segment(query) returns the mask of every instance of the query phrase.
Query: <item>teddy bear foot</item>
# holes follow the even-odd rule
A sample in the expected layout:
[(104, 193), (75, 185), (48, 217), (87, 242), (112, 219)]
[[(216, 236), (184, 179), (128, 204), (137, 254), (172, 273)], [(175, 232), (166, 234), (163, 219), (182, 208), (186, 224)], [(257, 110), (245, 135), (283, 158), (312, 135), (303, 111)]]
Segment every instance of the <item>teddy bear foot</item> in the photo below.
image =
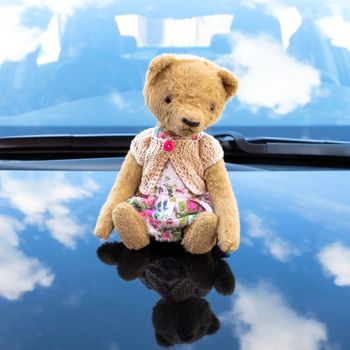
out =
[(182, 244), (187, 251), (194, 254), (203, 254), (209, 252), (214, 246), (216, 242), (217, 235), (216, 233), (218, 220), (217, 216), (213, 213), (208, 212), (204, 212), (199, 214), (192, 224), (184, 230), (184, 236), (182, 240)]
[(115, 228), (125, 246), (130, 249), (138, 250), (143, 248), (149, 244), (150, 240), (145, 223), (136, 210), (128, 203), (124, 203), (117, 205), (113, 212), (112, 216)]

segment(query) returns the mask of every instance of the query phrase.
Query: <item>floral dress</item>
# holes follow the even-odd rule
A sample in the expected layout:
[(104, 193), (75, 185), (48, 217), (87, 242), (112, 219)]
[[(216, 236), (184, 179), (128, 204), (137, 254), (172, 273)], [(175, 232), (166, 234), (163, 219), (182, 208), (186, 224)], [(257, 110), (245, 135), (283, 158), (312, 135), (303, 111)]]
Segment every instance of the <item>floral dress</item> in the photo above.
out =
[[(156, 194), (144, 195), (139, 191), (131, 198), (128, 201), (139, 213), (141, 217), (145, 220), (149, 234), (159, 241), (175, 242), (181, 240), (183, 228), (191, 224), (198, 214), (205, 211), (213, 212), (213, 209), (208, 192), (198, 196), (190, 192), (185, 186), (182, 180), (177, 174), (170, 161), (168, 161), (165, 166), (160, 176), (156, 186)], [(158, 128), (156, 128), (155, 133), (156, 137), (165, 138), (170, 137)], [(197, 134), (192, 137), (198, 137)]]

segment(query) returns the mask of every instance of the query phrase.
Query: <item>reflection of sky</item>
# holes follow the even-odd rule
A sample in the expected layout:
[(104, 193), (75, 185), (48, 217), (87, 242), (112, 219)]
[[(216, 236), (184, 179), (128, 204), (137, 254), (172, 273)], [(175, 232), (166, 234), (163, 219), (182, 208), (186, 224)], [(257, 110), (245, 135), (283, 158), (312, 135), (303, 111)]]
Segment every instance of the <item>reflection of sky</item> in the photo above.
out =
[[(122, 15), (115, 18), (122, 35), (130, 35), (135, 37), (139, 46), (187, 47), (198, 46), (210, 46), (212, 37), (216, 34), (229, 34), (231, 25), (233, 19), (233, 15), (218, 15), (195, 17), (182, 19), (164, 18), (147, 18), (143, 16), (135, 15)], [(155, 32), (158, 28), (158, 33), (151, 35), (147, 34), (146, 28)]]
[[(95, 252), (100, 242), (92, 233), (97, 215), (115, 179), (115, 172), (80, 173), (76, 172), (3, 172), (1, 179), (0, 210), (1, 214), (0, 249), (1, 258), (0, 263), (0, 347), (9, 350), (21, 347), (38, 348), (38, 344), (45, 344), (47, 348), (68, 348), (73, 342), (78, 348), (95, 349), (116, 346), (120, 349), (139, 348), (156, 348), (151, 320), (152, 308), (158, 299), (156, 293), (148, 290), (138, 281), (126, 282), (117, 278), (115, 268), (104, 265), (98, 261)], [(240, 288), (231, 300), (210, 292), (208, 299), (215, 314), (229, 317), (215, 335), (204, 338), (194, 345), (195, 349), (211, 349), (220, 344), (220, 348), (230, 350), (254, 341), (264, 341), (264, 332), (274, 332), (287, 338), (299, 332), (310, 349), (317, 349), (318, 342), (325, 341), (345, 349), (350, 340), (347, 330), (347, 321), (350, 304), (347, 287), (339, 286), (348, 282), (347, 276), (334, 261), (334, 255), (341, 257), (344, 264), (348, 263), (349, 235), (347, 187), (349, 172), (243, 172), (237, 171), (230, 174), (242, 216), (242, 244), (238, 252), (230, 256), (228, 262), (235, 273)], [(76, 223), (84, 227), (82, 236), (73, 234), (74, 250), (66, 241), (53, 236), (51, 229), (46, 223), (53, 214), (48, 209), (52, 204), (67, 208), (66, 213)], [(1, 284), (1, 277), (8, 279), (8, 274), (17, 278), (18, 284)], [(284, 338), (276, 336), (276, 343), (283, 350)], [(22, 201), (16, 201), (22, 195), (11, 188), (17, 186), (23, 192)], [(269, 243), (277, 243), (278, 250), (271, 248)], [(293, 336), (291, 344), (298, 349)], [(244, 328), (237, 334), (237, 326)], [(69, 232), (68, 223), (63, 226)], [(118, 239), (114, 233), (110, 239)], [(39, 215), (41, 224), (35, 220)], [(10, 303), (7, 299), (17, 299)]]
[(28, 256), (21, 251), (20, 246), (20, 241), (18, 233), (24, 229), (24, 225), (12, 217), (0, 215), (0, 297), (10, 300), (15, 300), (21, 297), (23, 293), (33, 291), (36, 286), (49, 287), (52, 283), (54, 279), (53, 273), (41, 263), (38, 259)]
[(236, 33), (233, 37), (233, 50), (231, 54), (223, 56), (219, 62), (236, 70), (240, 80), (240, 88), (238, 94), (238, 98), (242, 103), (247, 105), (256, 110), (260, 107), (265, 107), (273, 110), (276, 115), (283, 115), (288, 113), (301, 106), (308, 104), (311, 100), (315, 90), (320, 84), (319, 72), (311, 66), (296, 60), (285, 52), (281, 44), (268, 36), (262, 35), (252, 37), (244, 35), (240, 33)]
[[(236, 72), (241, 82), (238, 97), (224, 115), (223, 125), (349, 124), (350, 118), (343, 112), (349, 110), (350, 62), (348, 30), (350, 23), (349, 10), (344, 2), (338, 1), (335, 6), (330, 6), (324, 1), (317, 4), (292, 1), (243, 0), (240, 4), (220, 1), (212, 8), (203, 3), (203, 10), (190, 1), (180, 10), (181, 6), (170, 15), (150, 0), (136, 6), (125, 2), (86, 0), (63, 1), (49, 0), (24, 0), (15, 5), (8, 3), (0, 6), (0, 87), (5, 92), (0, 101), (0, 115), (7, 116), (0, 121), (0, 125), (26, 125), (31, 123), (45, 125), (122, 125), (130, 121), (130, 125), (138, 125), (143, 122), (151, 123), (142, 98), (126, 102), (125, 108), (114, 113), (107, 108), (100, 97), (105, 95), (107, 100), (117, 94), (127, 100), (130, 93), (136, 93), (140, 97), (146, 69), (150, 59), (161, 52), (159, 46), (205, 56), (222, 63)], [(92, 103), (95, 112), (86, 117), (86, 112)], [(107, 117), (100, 119), (96, 117), (96, 110)], [(67, 108), (75, 115), (71, 118), (66, 117)], [(141, 110), (134, 118), (133, 110)], [(55, 106), (54, 111), (44, 108)], [(116, 14), (119, 27), (119, 33), (115, 19)], [(124, 118), (127, 113), (133, 118)], [(46, 11), (43, 18), (40, 11)]]
[(15, 300), (19, 298), (26, 292), (32, 291), (37, 286), (49, 287), (54, 279), (53, 273), (39, 260), (24, 253), (21, 242), (30, 229), (39, 232), (48, 232), (50, 236), (64, 246), (71, 249), (75, 248), (78, 240), (83, 239), (86, 235), (86, 222), (80, 222), (75, 212), (70, 206), (70, 202), (89, 197), (98, 189), (97, 184), (89, 177), (81, 178), (79, 184), (67, 180), (62, 173), (47, 173), (37, 177), (32, 173), (8, 173), (0, 173), (0, 206), (2, 214), (6, 211), (6, 215), (0, 215), (0, 296), (10, 300)]
[(13, 208), (17, 209), (24, 216), (23, 221), (29, 224), (35, 225), (40, 229), (46, 229), (50, 232), (51, 236), (62, 244), (70, 248), (74, 248), (77, 240), (83, 238), (85, 233), (84, 227), (85, 223), (79, 221), (74, 212), (66, 204), (72, 201), (91, 197), (98, 188), (97, 184), (90, 178), (86, 177), (80, 185), (67, 182), (62, 173), (47, 173), (40, 176), (33, 177), (33, 174), (27, 172), (24, 177), (14, 173), (7, 173), (5, 174), (0, 174), (0, 198), (4, 199)]
[(324, 269), (326, 273), (334, 276), (334, 283), (339, 286), (350, 286), (350, 248), (338, 242), (336, 242), (325, 247), (319, 252), (318, 257), (320, 263)]
[(239, 286), (238, 297), (234, 299), (232, 309), (222, 315), (222, 319), (223, 323), (233, 327), (233, 331), (240, 343), (240, 349), (245, 350), (261, 349), (278, 350), (319, 350), (324, 348), (324, 344), (327, 339), (327, 331), (325, 325), (313, 317), (300, 314), (293, 309), (284, 299), (284, 297), (279, 291), (261, 282), (259, 285), (253, 287)]
[(272, 256), (276, 259), (282, 262), (286, 262), (291, 258), (289, 257), (300, 255), (299, 249), (294, 247), (294, 243), (293, 243), (281, 237), (284, 236), (276, 234), (275, 230), (268, 225), (272, 224), (264, 222), (263, 218), (251, 211), (241, 215), (242, 220), (246, 221), (247, 227), (246, 234), (247, 234), (242, 243), (248, 245), (252, 244), (252, 240), (261, 240), (268, 254)]

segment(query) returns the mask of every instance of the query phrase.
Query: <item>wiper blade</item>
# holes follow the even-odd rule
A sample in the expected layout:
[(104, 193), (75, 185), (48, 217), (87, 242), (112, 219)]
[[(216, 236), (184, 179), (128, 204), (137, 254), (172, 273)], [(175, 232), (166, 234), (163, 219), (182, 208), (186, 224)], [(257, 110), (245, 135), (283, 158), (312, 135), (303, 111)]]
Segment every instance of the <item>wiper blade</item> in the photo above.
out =
[[(224, 149), (225, 155), (225, 161), (234, 163), (249, 164), (272, 164), (316, 166), (350, 168), (350, 143), (346, 142), (281, 138), (246, 138), (241, 134), (231, 131), (219, 131), (210, 133), (219, 140)], [(58, 159), (91, 158), (102, 157), (124, 157), (129, 149), (131, 141), (135, 136), (134, 134), (115, 134), (111, 135), (58, 135), (6, 137), (0, 138), (0, 159), (25, 160)]]
[(90, 158), (95, 157), (120, 157), (125, 156), (130, 146), (131, 140), (136, 136), (132, 134), (95, 135), (65, 135), (33, 135), (27, 136), (5, 137), (0, 138), (0, 159), (27, 160), (58, 159)]
[(262, 137), (246, 138), (241, 134), (231, 131), (220, 131), (213, 134), (221, 143), (228, 157), (232, 157), (236, 163), (251, 164), (295, 165), (300, 166), (334, 167), (341, 168), (350, 168), (350, 143), (348, 142), (325, 140), (294, 139), (290, 138)]
[(345, 156), (350, 157), (350, 142), (322, 140), (294, 139), (288, 138), (278, 138), (274, 137), (268, 138), (264, 137), (246, 138), (242, 135), (238, 133), (230, 131), (212, 133), (214, 136), (220, 140), (223, 145), (228, 142), (227, 147), (234, 151), (234, 149), (243, 153), (254, 155), (260, 154), (273, 155), (295, 155), (318, 156)]

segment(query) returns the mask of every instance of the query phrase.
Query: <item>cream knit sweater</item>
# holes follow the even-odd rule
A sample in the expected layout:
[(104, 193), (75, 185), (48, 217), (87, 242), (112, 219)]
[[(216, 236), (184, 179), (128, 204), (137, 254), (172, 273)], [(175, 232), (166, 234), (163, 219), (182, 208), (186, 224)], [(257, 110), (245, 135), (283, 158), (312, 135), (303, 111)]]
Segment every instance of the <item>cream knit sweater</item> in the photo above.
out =
[[(197, 139), (176, 137), (168, 137), (164, 139), (154, 136), (154, 128), (144, 130), (140, 133), (132, 140), (130, 149), (132, 154), (136, 160), (143, 168), (141, 183), (139, 189), (142, 194), (153, 194), (159, 177), (168, 159), (173, 166), (176, 172), (189, 190), (196, 195), (200, 195), (206, 192), (206, 186), (203, 179), (205, 170), (219, 160), (223, 158), (223, 150), (219, 142), (213, 137), (203, 132), (199, 134)], [(166, 150), (163, 144), (171, 142), (172, 150)]]

